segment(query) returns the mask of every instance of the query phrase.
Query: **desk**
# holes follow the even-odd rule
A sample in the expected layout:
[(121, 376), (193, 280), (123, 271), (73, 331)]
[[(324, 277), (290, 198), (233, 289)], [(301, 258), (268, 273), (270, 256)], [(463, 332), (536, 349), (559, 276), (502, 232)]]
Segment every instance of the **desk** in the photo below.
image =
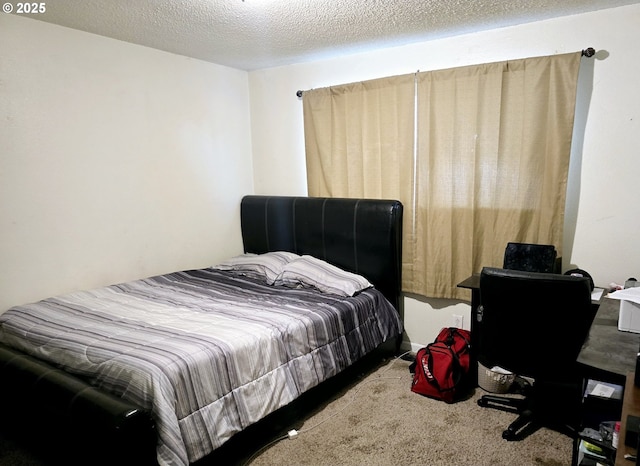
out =
[(602, 297), (588, 336), (578, 356), (578, 362), (581, 366), (586, 377), (598, 380), (607, 381), (624, 386), (627, 373), (635, 371), (636, 367), (636, 357), (640, 347), (640, 334), (620, 331), (617, 326), (619, 310), (619, 300)]
[(457, 287), (461, 288), (470, 289), (472, 293), (472, 312), (479, 304), (479, 293), (480, 279), (480, 275), (481, 274), (477, 273), (470, 276), (458, 284)]
[[(480, 326), (477, 319), (477, 311), (480, 304), (480, 295), (479, 291), (480, 279), (480, 273), (474, 274), (458, 284), (456, 287), (470, 289), (471, 291), (471, 301), (470, 324), (471, 339), (470, 362), (470, 368), (477, 368), (477, 357), (476, 350), (479, 346), (480, 330)], [(477, 370), (472, 369), (470, 374), (472, 386), (477, 386)]]
[[(639, 391), (634, 385), (633, 374), (636, 364), (636, 358), (640, 345), (640, 334), (618, 331), (619, 300), (603, 297), (592, 324), (587, 338), (578, 356), (578, 363), (585, 378), (618, 384), (624, 387), (624, 398), (621, 408), (621, 427), (619, 443), (619, 447), (616, 453), (615, 465), (633, 466), (635, 462), (624, 460), (624, 454), (636, 451), (624, 445), (624, 437), (626, 429), (626, 415), (636, 413), (640, 406), (640, 396)], [(576, 448), (577, 442), (574, 446), (574, 453)]]
[(615, 466), (632, 466), (637, 463), (624, 459), (624, 454), (631, 454), (635, 455), (637, 451), (636, 448), (630, 447), (625, 444), (626, 423), (627, 415), (640, 416), (640, 389), (634, 385), (634, 372), (628, 373), (624, 393), (624, 397), (622, 409), (621, 429), (618, 444), (618, 448), (616, 453)]

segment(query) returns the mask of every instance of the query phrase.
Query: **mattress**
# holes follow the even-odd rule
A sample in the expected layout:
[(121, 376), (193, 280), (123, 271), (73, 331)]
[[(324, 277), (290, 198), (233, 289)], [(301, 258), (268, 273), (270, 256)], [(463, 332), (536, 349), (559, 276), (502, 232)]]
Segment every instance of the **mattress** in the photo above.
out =
[(186, 464), (198, 460), (218, 447), (236, 433), (297, 398), (301, 394), (349, 366), (382, 343), (402, 333), (402, 325), (397, 312), (378, 290), (371, 288), (346, 298), (309, 288), (293, 288), (269, 285), (254, 277), (210, 268), (171, 273), (87, 291), (72, 293), (13, 308), (0, 316), (0, 342), (81, 376), (97, 387), (122, 397), (152, 412), (158, 433), (158, 460), (160, 464)]

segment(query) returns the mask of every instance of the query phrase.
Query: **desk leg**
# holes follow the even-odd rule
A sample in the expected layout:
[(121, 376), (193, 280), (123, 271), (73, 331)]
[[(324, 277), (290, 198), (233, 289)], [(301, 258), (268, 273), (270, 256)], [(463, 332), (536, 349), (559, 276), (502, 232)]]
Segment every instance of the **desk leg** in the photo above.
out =
[(477, 366), (477, 349), (479, 346), (481, 328), (481, 324), (478, 320), (477, 310), (480, 304), (480, 296), (479, 289), (476, 288), (472, 289), (471, 310), (470, 315), (471, 323), (470, 321), (471, 341), (470, 364), (470, 376), (471, 382), (474, 387), (477, 386), (478, 379)]

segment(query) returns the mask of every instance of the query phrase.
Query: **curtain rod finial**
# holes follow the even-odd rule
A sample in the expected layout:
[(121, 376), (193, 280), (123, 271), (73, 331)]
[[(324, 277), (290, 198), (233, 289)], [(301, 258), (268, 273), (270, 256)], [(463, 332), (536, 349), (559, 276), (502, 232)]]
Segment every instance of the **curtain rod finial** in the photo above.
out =
[(302, 90), (298, 90), (296, 93), (296, 96), (299, 98), (301, 98), (303, 94), (303, 91)]
[(591, 57), (595, 55), (595, 53), (596, 53), (594, 48), (589, 47), (589, 48), (582, 50), (582, 56)]

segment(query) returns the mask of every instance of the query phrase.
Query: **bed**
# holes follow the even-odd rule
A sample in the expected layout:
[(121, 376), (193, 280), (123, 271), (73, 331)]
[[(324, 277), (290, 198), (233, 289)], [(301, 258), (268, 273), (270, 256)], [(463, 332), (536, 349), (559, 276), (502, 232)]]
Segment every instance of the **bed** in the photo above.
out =
[(18, 407), (19, 417), (24, 409), (55, 426), (63, 426), (78, 437), (78, 444), (91, 446), (92, 455), (110, 464), (189, 464), (206, 456), (236, 434), (358, 361), (381, 344), (401, 341), (400, 299), (402, 206), (399, 201), (271, 196), (246, 196), (241, 201), (240, 218), (245, 253), (204, 269), (182, 271), (57, 297), (13, 308), (0, 316), (0, 391), (5, 408)]

